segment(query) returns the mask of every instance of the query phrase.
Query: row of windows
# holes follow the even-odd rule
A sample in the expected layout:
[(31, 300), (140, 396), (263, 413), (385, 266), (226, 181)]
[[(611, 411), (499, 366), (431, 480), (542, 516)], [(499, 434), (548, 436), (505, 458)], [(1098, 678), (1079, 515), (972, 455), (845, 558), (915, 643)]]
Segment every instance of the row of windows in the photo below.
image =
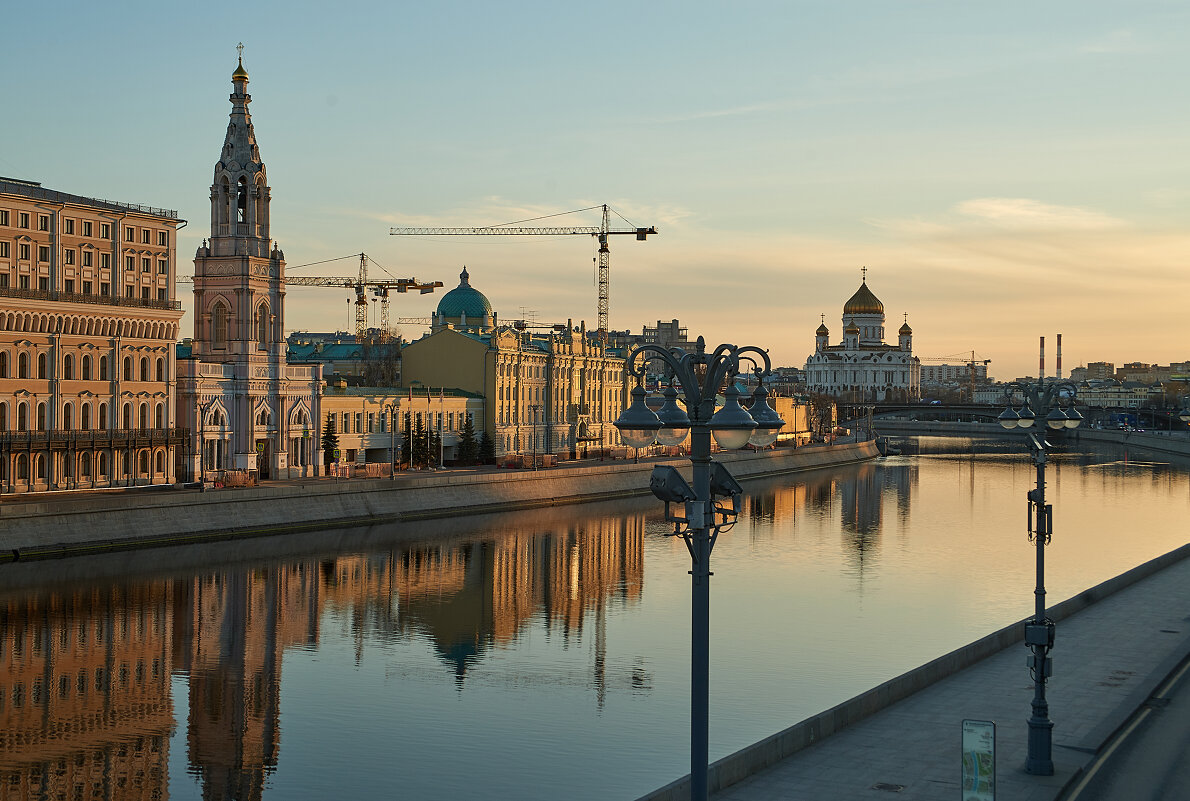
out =
[[(62, 252), (62, 263), (68, 266), (79, 265), (83, 267), (93, 267), (95, 251), (88, 249), (65, 248)], [(47, 264), (51, 262), (51, 247), (39, 244), (36, 251), (38, 263)], [(27, 243), (18, 243), (18, 261), (32, 261), (32, 246)], [(156, 261), (157, 275), (168, 275), (169, 259), (158, 257)], [(98, 260), (100, 269), (108, 269), (111, 265), (111, 253), (100, 251)], [(141, 273), (152, 273), (153, 258), (142, 256), (140, 259)], [(0, 240), (0, 258), (11, 258), (11, 243)], [(137, 257), (133, 255), (125, 255), (125, 266), (127, 270), (135, 270)]]
[[(123, 464), (123, 477), (149, 476), (151, 463), (157, 476), (165, 473), (166, 453), (164, 449), (157, 450), (156, 454), (151, 458), (149, 450), (143, 449), (130, 460), (128, 456), (117, 451), (115, 455), (118, 464)], [(11, 468), (16, 481), (29, 481), (32, 475), (34, 481), (50, 481), (48, 455), (44, 453), (18, 453), (13, 456)], [(107, 451), (99, 451), (93, 454), (88, 450), (77, 454), (77, 479), (97, 480), (114, 478), (108, 473), (109, 459)], [(76, 458), (64, 458), (61, 463), (61, 475), (55, 478), (76, 479)], [(10, 464), (8, 459), (0, 459), (0, 482), (10, 482)], [(129, 469), (136, 463), (137, 471), (134, 475)]]
[[(96, 417), (92, 420), (92, 402), (82, 400), (78, 405), (78, 419), (74, 402), (64, 402), (61, 412), (61, 423), (56, 430), (77, 430), (90, 431), (94, 425), (99, 430), (106, 430), (108, 426), (108, 403), (98, 403)], [(16, 402), (15, 415), (10, 421), (9, 401), (0, 401), (0, 432), (12, 430), (21, 431), (35, 430), (42, 431), (48, 430), (47, 402), (37, 402), (33, 409), (35, 416), (35, 428), (30, 428), (30, 403), (25, 401)], [(134, 418), (134, 403), (125, 401), (122, 408), (122, 429), (131, 430), (135, 421), (137, 429), (150, 429), (150, 404), (142, 401)], [(158, 402), (153, 407), (153, 428), (160, 430), (166, 428), (165, 404)]]
[[(213, 349), (226, 349), (229, 335), (230, 309), (223, 300), (217, 300), (211, 308), (211, 341)], [(255, 338), (259, 349), (266, 349), (269, 342), (270, 312), (268, 304), (263, 303), (258, 306), (255, 318)]]
[[(81, 619), (76, 626), (68, 622), (49, 624), (57, 628), (56, 635), (43, 636), (43, 629), (40, 625), (22, 626), (18, 624), (9, 628), (11, 633), (8, 638), (0, 637), (0, 665), (7, 661), (9, 650), (14, 661), (21, 661), (27, 650), (35, 659), (43, 656), (47, 646), (57, 639), (57, 654), (62, 655), (71, 651), (72, 636), (80, 649), (85, 648), (91, 643), (102, 648), (108, 645), (117, 645), (129, 641), (143, 641), (147, 630), (160, 635), (163, 631), (163, 617), (158, 609), (147, 610), (143, 607), (134, 610), (124, 607), (107, 618)], [(102, 463), (106, 469), (106, 459)]]
[[(138, 380), (144, 382), (152, 380), (163, 383), (166, 379), (165, 361), (164, 357), (157, 357), (152, 363), (149, 357), (141, 357), (137, 363), (131, 356), (126, 356), (123, 361), (122, 381)], [(15, 369), (15, 374), (9, 375), (12, 368), (8, 351), (0, 351), (0, 378), (30, 378), (30, 357), (28, 352), (22, 351), (17, 354)], [(84, 354), (79, 361), (79, 372), (77, 376), (79, 380), (93, 380), (92, 355)], [(75, 380), (75, 356), (69, 353), (63, 356), (61, 380)], [(48, 361), (46, 352), (37, 353), (37, 379), (44, 379), (48, 377)], [(108, 356), (99, 356), (94, 358), (98, 363), (98, 380), (108, 380)], [(150, 366), (156, 366), (151, 379)], [(134, 372), (135, 366), (139, 366), (139, 373)]]
[[(133, 667), (124, 661), (114, 672), (115, 683), (119, 689), (127, 689), (130, 679), (140, 686), (148, 676), (156, 680), (162, 676), (162, 666), (160, 660), (155, 657), (147, 666), (143, 659), (138, 660)], [(79, 696), (85, 696), (89, 690), (90, 678), (87, 669), (80, 669), (76, 675), (59, 675), (57, 685), (59, 698), (68, 698), (72, 690)], [(7, 701), (10, 696), (12, 708), (20, 709), (26, 702), (25, 683), (18, 681), (12, 685), (11, 695), (0, 686), (0, 711), (4, 710)], [(31, 683), (28, 698), (29, 703), (36, 706), (47, 700), (44, 693), (42, 680), (38, 678)], [(105, 692), (109, 690), (107, 673), (103, 667), (96, 667), (93, 672), (95, 692)]]
[[(63, 217), (63, 234), (75, 235), (77, 222), (82, 237), (93, 237), (96, 228), (90, 220), (77, 221), (73, 218)], [(151, 244), (155, 238), (157, 246), (166, 247), (169, 243), (169, 235), (167, 230), (157, 230), (154, 238), (154, 231), (149, 228), (140, 228), (140, 244)], [(29, 229), (31, 224), (31, 215), (27, 212), (18, 212), (16, 216), (17, 228)], [(37, 217), (37, 230), (50, 231), (50, 215), (39, 215)], [(124, 226), (124, 242), (135, 242), (137, 238), (137, 229), (133, 226)], [(111, 239), (111, 229), (109, 223), (98, 223), (99, 239)], [(9, 227), (13, 218), (8, 210), (0, 210), (0, 226)]]
[[(344, 412), (337, 416), (339, 424), (339, 433), (389, 433), (389, 413), (376, 414), (369, 411), (366, 418), (366, 429), (364, 425), (364, 412)], [(402, 425), (403, 429), (411, 424), (415, 426), (419, 423), (433, 430), (455, 431), (456, 419), (456, 412), (427, 412), (423, 418), (423, 412), (416, 412), (413, 418), (406, 411)], [(464, 423), (465, 415), (473, 419), (473, 412), (459, 412), (457, 418), (460, 430)]]

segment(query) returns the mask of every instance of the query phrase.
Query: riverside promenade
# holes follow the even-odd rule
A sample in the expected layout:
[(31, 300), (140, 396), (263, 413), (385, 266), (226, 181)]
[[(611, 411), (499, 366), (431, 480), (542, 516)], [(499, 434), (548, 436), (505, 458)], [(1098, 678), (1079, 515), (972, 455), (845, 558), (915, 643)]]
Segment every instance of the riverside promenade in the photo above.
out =
[[(1190, 665), (1190, 548), (1188, 544), (1050, 608), (1049, 614), (1057, 623), (1053, 676), (1046, 687), (1053, 729), (1055, 774), (1048, 777), (1026, 775), (1027, 726), (1033, 689), (1019, 622), (713, 764), (709, 783), (715, 801), (784, 801), (894, 798), (919, 801), (954, 801), (961, 796), (960, 727), (964, 718), (996, 722), (996, 798), (1017, 801), (1078, 801), (1071, 793), (1134, 715), (1146, 707), (1161, 708), (1167, 679)], [(690, 797), (686, 778), (643, 797), (640, 801), (672, 801)]]

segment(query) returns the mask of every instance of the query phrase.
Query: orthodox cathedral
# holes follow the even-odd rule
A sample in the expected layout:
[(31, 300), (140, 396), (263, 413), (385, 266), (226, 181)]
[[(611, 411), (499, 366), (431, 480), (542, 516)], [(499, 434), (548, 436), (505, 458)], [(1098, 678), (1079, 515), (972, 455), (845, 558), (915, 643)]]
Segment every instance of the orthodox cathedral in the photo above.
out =
[(898, 332), (898, 344), (885, 344), (885, 317), (883, 304), (866, 285), (866, 267), (861, 285), (844, 306), (842, 315), (843, 337), (841, 344), (829, 345), (830, 332), (824, 320), (816, 331), (815, 352), (805, 361), (806, 387), (811, 391), (854, 402), (915, 399), (919, 395), (920, 377), (920, 360), (912, 355), (912, 330), (906, 320)]

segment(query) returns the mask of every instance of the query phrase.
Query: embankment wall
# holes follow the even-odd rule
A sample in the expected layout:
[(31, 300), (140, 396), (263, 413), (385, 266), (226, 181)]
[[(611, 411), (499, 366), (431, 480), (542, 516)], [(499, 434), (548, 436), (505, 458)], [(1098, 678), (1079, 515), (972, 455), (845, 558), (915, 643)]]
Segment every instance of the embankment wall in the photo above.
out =
[[(399, 476), (395, 479), (312, 480), (209, 492), (166, 490), (142, 490), (120, 494), (90, 494), (84, 497), (53, 496), (42, 500), (0, 504), (0, 561), (36, 559), (363, 524), (385, 520), (411, 520), (610, 499), (648, 493), (649, 473), (656, 464), (671, 464), (690, 479), (690, 462), (683, 458), (639, 463), (607, 462), (537, 471), (457, 471)], [(863, 461), (879, 456), (873, 442), (715, 455), (740, 481)]]

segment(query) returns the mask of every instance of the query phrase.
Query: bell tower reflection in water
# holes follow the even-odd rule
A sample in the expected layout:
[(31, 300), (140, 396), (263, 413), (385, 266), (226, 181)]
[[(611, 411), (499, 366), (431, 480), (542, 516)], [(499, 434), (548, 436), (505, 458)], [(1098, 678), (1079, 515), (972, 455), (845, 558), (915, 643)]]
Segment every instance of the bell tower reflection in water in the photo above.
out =
[(280, 736), (279, 724), (281, 656), (284, 647), (314, 643), (317, 637), (318, 574), (309, 566), (285, 565), (250, 571), (237, 568), (175, 584), (175, 666), (189, 674), (188, 750), (190, 771), (200, 778), (204, 800), (254, 801), (262, 796), (266, 776), (276, 768)]

